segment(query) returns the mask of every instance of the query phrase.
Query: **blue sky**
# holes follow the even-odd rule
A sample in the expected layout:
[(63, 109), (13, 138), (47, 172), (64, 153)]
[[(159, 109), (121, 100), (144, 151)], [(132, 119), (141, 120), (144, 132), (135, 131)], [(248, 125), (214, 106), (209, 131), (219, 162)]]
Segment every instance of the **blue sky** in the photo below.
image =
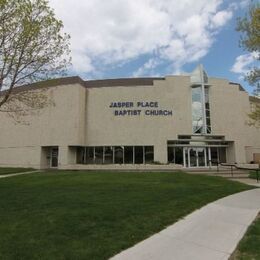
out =
[(73, 1), (67, 0), (50, 0), (50, 4), (54, 9), (57, 16), (64, 22), (64, 31), (71, 35), (72, 60), (73, 64), (70, 74), (78, 75), (85, 79), (102, 79), (106, 78), (163, 76), (190, 72), (201, 62), (209, 76), (224, 78), (241, 84), (250, 92), (250, 88), (243, 78), (249, 67), (254, 61), (254, 54), (248, 54), (239, 47), (239, 33), (235, 30), (237, 17), (241, 17), (248, 8), (250, 0), (160, 0), (112, 0), (108, 1), (98, 0), (77, 0)]

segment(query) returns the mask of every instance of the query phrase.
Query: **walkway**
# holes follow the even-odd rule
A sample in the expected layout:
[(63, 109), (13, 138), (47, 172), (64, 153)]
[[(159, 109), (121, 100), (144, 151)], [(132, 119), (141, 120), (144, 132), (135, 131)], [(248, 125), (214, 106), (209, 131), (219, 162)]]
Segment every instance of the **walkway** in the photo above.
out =
[(260, 188), (260, 182), (258, 182), (254, 179), (248, 178), (233, 178), (235, 179), (230, 178), (230, 180), (237, 181), (248, 185), (255, 186)]
[(33, 171), (23, 172), (10, 174), (2, 175), (0, 175), (0, 180), (2, 178), (6, 178), (15, 176), (28, 174), (35, 173), (39, 172), (39, 170), (35, 170)]
[(110, 259), (113, 260), (185, 260), (189, 259), (198, 260), (221, 260), (228, 259), (235, 249), (238, 243), (245, 233), (248, 227), (256, 217), (260, 209), (260, 189), (254, 189), (229, 196), (211, 203), (189, 215), (171, 226), (143, 241), (131, 248), (126, 250)]

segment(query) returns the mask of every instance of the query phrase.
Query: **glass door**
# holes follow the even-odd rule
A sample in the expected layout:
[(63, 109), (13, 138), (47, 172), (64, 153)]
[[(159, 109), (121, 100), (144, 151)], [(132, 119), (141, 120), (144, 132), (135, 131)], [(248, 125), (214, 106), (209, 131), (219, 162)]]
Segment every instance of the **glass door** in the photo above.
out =
[(197, 167), (203, 167), (207, 166), (207, 161), (206, 148), (196, 148), (197, 158), (198, 158), (197, 163)]
[(206, 148), (204, 147), (185, 147), (183, 151), (184, 161), (184, 167), (203, 167), (207, 166), (207, 157)]
[(58, 166), (58, 148), (51, 148), (51, 156), (50, 165), (51, 163), (50, 167), (55, 168), (59, 167)]
[(197, 152), (197, 148), (189, 148), (190, 163), (189, 167), (195, 167), (199, 166), (197, 165), (198, 163), (197, 161), (198, 157)]

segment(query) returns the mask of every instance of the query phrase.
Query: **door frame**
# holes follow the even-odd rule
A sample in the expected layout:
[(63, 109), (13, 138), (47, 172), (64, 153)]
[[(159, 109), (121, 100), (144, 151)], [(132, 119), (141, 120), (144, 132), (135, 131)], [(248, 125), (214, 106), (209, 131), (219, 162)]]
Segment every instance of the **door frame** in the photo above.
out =
[[(208, 162), (207, 159), (208, 157), (210, 160), (211, 156), (210, 147), (183, 147), (183, 161), (184, 167), (189, 168), (193, 168), (206, 167), (211, 166), (206, 162)], [(191, 150), (195, 150), (196, 156), (195, 154), (196, 160), (196, 166), (191, 166), (191, 158), (190, 154)], [(202, 166), (199, 165), (199, 157), (198, 153), (200, 152), (199, 149), (203, 151), (204, 155), (203, 157), (204, 159), (204, 165)], [(208, 154), (207, 152), (208, 149)]]

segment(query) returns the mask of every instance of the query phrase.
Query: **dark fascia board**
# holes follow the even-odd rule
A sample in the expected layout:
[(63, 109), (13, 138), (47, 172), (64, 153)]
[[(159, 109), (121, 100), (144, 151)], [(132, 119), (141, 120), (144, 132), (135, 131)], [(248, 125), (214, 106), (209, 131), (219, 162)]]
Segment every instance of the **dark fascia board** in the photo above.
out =
[(113, 79), (97, 80), (93, 80), (85, 81), (85, 87), (88, 88), (111, 87), (119, 87), (138, 86), (153, 86), (154, 84), (154, 80), (165, 80), (165, 78), (157, 77), (153, 77), (151, 78), (123, 78)]
[(246, 92), (246, 91), (242, 86), (241, 84), (233, 82), (229, 82), (230, 85), (237, 85), (238, 86), (240, 91), (242, 91)]
[[(84, 88), (84, 82), (81, 78), (77, 76), (72, 76), (74, 77), (68, 77), (52, 79), (38, 82), (26, 85), (19, 86), (14, 88), (12, 92), (13, 93), (17, 93), (25, 91), (29, 91), (39, 89), (44, 89), (52, 87), (54, 87), (62, 85), (79, 84), (83, 86)], [(6, 91), (2, 91), (1, 93), (0, 91), (0, 95), (2, 95), (7, 92)]]
[[(165, 80), (165, 78), (153, 77), (155, 78), (123, 78), (115, 79), (93, 80), (85, 81), (80, 78), (81, 77), (75, 76), (71, 77), (69, 77), (52, 79), (38, 82), (26, 85), (20, 86), (14, 88), (12, 93), (17, 93), (23, 91), (27, 91), (34, 90), (42, 88), (47, 88), (54, 87), (62, 85), (79, 84), (86, 88), (112, 87), (120, 86), (124, 87), (125, 86), (153, 86), (154, 82), (154, 80)], [(0, 95), (2, 95), (7, 92), (5, 91), (1, 91)]]

